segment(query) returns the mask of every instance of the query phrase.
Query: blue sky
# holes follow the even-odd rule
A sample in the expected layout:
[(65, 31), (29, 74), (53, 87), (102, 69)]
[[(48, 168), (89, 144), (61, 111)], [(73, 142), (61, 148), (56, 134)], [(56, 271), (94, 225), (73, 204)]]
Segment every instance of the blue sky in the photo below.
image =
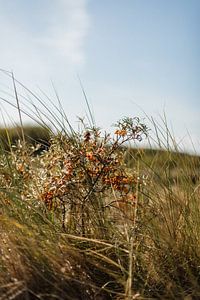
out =
[[(0, 37), (1, 41), (0, 56), (0, 68), (13, 71), (18, 79), (33, 90), (37, 91), (38, 86), (55, 100), (51, 84), (52, 79), (60, 96), (66, 113), (73, 123), (76, 117), (85, 115), (86, 107), (77, 76), (79, 74), (94, 112), (97, 124), (102, 127), (107, 128), (119, 118), (125, 116), (144, 116), (143, 109), (147, 115), (157, 118), (165, 111), (169, 122), (173, 127), (178, 142), (182, 138), (184, 147), (191, 150), (191, 143), (186, 135), (188, 130), (198, 152), (200, 152), (200, 128), (199, 124), (200, 108), (199, 94), (200, 62), (199, 58), (200, 48), (200, 0), (100, 0), (56, 0), (52, 1), (0, 0)], [(7, 86), (12, 85), (3, 73), (0, 77), (0, 90), (4, 92)], [(4, 104), (0, 105), (10, 113), (11, 117), (17, 120), (17, 114)]]

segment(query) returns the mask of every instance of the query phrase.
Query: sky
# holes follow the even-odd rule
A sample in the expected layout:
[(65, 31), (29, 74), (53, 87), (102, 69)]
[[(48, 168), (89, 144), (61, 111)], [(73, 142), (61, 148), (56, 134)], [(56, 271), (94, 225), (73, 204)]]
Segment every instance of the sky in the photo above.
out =
[[(123, 116), (133, 116), (146, 117), (146, 123), (151, 116), (161, 124), (165, 113), (170, 129), (174, 134), (177, 141), (184, 150), (191, 151), (194, 145), (196, 151), (200, 154), (200, 87), (199, 83), (200, 73), (200, 0), (194, 0), (86, 0), (36, 0), (32, 1), (20, 0), (0, 0), (0, 69), (12, 71), (15, 77), (26, 86), (36, 93), (43, 92), (42, 97), (47, 101), (45, 94), (57, 105), (54, 86), (60, 98), (66, 114), (72, 124), (76, 124), (77, 116), (82, 117), (87, 114), (87, 109), (80, 83), (80, 79), (85, 91), (97, 125), (106, 129)], [(0, 72), (0, 97), (12, 101), (13, 90), (12, 81), (4, 72)], [(0, 99), (0, 105), (2, 113), (1, 124), (6, 115), (17, 122), (19, 114)], [(26, 93), (17, 87), (20, 94)], [(33, 105), (40, 106), (35, 101)], [(19, 100), (23, 102), (23, 96)], [(27, 117), (23, 118), (28, 121)]]

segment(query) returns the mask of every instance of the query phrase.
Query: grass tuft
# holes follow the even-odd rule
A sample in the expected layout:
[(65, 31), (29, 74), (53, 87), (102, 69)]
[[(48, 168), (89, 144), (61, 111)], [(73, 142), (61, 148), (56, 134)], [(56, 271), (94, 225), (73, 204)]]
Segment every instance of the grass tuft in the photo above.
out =
[[(200, 158), (180, 152), (165, 122), (162, 126), (152, 120), (152, 132), (137, 118), (123, 118), (117, 122), (114, 132), (104, 134), (91, 121), (89, 125), (80, 120), (79, 131), (73, 129), (64, 113), (59, 99), (59, 108), (53, 119), (48, 105), (21, 84), (11, 75), (13, 82), (18, 111), (21, 118), (24, 113), (31, 115), (32, 110), (36, 109), (33, 119), (36, 125), (24, 126), (21, 119), (20, 126), (12, 128), (7, 127), (0, 130), (1, 147), (0, 160), (0, 252), (0, 299), (127, 299), (200, 299), (200, 208), (199, 204), (200, 188), (199, 174), (200, 166)], [(40, 109), (33, 101), (29, 100), (30, 112), (22, 108), (21, 97), (17, 91), (17, 85), (23, 87), (28, 94), (43, 104)], [(127, 147), (129, 142), (139, 143), (143, 139), (150, 138), (155, 130), (154, 138), (160, 150)], [(88, 112), (92, 120), (91, 111)]]

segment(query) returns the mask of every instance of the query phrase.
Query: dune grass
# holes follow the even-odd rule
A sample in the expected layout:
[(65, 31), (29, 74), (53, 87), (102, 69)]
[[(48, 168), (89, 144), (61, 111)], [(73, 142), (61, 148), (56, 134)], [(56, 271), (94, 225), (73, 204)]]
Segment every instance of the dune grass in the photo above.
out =
[[(199, 179), (200, 157), (172, 151), (167, 143), (166, 148), (160, 150), (133, 148), (127, 146), (127, 142), (132, 140), (136, 143), (152, 134), (138, 118), (124, 118), (118, 122), (112, 134), (102, 133), (92, 122), (88, 125), (81, 121), (77, 131), (71, 127), (61, 107), (54, 116), (54, 132), (48, 130), (48, 148), (43, 148), (37, 153), (38, 137), (26, 132), (22, 125), (19, 129), (24, 130), (24, 137), (29, 136), (37, 140), (35, 144), (19, 135), (18, 141), (13, 145), (11, 131), (6, 130), (9, 149), (2, 144), (0, 158), (0, 252), (0, 299), (127, 299), (200, 299), (200, 209), (199, 205), (200, 187)], [(44, 101), (43, 110), (37, 112), (37, 124), (43, 126), (48, 123), (50, 111), (44, 111), (48, 106)], [(166, 134), (160, 127), (157, 131)], [(161, 138), (157, 135), (159, 145)], [(41, 119), (44, 114), (46, 119)], [(32, 97), (36, 96), (31, 92)]]

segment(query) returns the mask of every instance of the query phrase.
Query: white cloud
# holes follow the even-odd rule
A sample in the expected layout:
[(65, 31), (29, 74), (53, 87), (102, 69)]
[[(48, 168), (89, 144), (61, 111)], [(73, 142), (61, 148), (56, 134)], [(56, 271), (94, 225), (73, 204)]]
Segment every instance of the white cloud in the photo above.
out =
[[(48, 95), (54, 99), (56, 96), (52, 93), (51, 80), (55, 83), (56, 88), (64, 101), (64, 106), (69, 114), (79, 114), (79, 108), (80, 104), (76, 101), (76, 98), (80, 99), (81, 91), (78, 81), (75, 75), (84, 66), (85, 56), (85, 52), (84, 48), (89, 28), (89, 15), (87, 9), (87, 0), (42, 0), (28, 1), (24, 0), (6, 1), (0, 0), (0, 39), (1, 43), (0, 52), (0, 69), (2, 69), (14, 72), (15, 77), (34, 92), (37, 92), (37, 85)], [(0, 72), (0, 96), (5, 97), (4, 91), (13, 94), (12, 81)], [(0, 106), (6, 109), (11, 119), (18, 120), (17, 112), (1, 101)], [(22, 92), (19, 87), (18, 91)]]
[(87, 35), (88, 30), (89, 26), (89, 19), (88, 14), (86, 8), (86, 0), (69, 1), (65, 1), (61, 0), (56, 2), (57, 3), (53, 14), (49, 18), (49, 31), (44, 35), (35, 40), (43, 47), (52, 52), (62, 56), (66, 60), (71, 63), (79, 64), (84, 62), (84, 42)]
[[(65, 102), (63, 105), (69, 118), (72, 116), (81, 114), (80, 100), (82, 97), (80, 86), (76, 77), (76, 73), (80, 71), (84, 66), (85, 58), (85, 43), (89, 29), (89, 15), (87, 9), (87, 0), (42, 0), (28, 1), (24, 0), (6, 1), (0, 0), (0, 39), (1, 43), (0, 52), (0, 69), (13, 71), (16, 78), (35, 93), (39, 92), (37, 88), (38, 87), (54, 100), (55, 98), (51, 84), (51, 80), (53, 81), (61, 99)], [(15, 99), (4, 92), (14, 95), (12, 81), (0, 71), (0, 96), (12, 101), (15, 105)], [(18, 122), (18, 116), (17, 111), (4, 102), (0, 100), (0, 114), (2, 109), (7, 111), (8, 118), (4, 115), (6, 119)], [(17, 86), (18, 92), (26, 96), (26, 92)], [(30, 122), (29, 118), (23, 116), (25, 122)], [(0, 118), (0, 125), (4, 122), (0, 116)], [(48, 101), (45, 97), (41, 96), (44, 101)], [(33, 98), (35, 104), (41, 106)], [(22, 96), (19, 101), (23, 101)]]
[(87, 0), (57, 0), (50, 2), (44, 0), (40, 5), (36, 2), (32, 4), (30, 8), (27, 7), (26, 1), (15, 0), (14, 5), (16, 10), (15, 15), (12, 10), (12, 5), (8, 2), (0, 1), (1, 8), (0, 15), (0, 38), (1, 42), (0, 57), (0, 67), (6, 69), (15, 71), (23, 79), (29, 77), (36, 80), (36, 76), (52, 76), (55, 71), (83, 65), (85, 59), (84, 46), (89, 27), (89, 18), (87, 10)]

